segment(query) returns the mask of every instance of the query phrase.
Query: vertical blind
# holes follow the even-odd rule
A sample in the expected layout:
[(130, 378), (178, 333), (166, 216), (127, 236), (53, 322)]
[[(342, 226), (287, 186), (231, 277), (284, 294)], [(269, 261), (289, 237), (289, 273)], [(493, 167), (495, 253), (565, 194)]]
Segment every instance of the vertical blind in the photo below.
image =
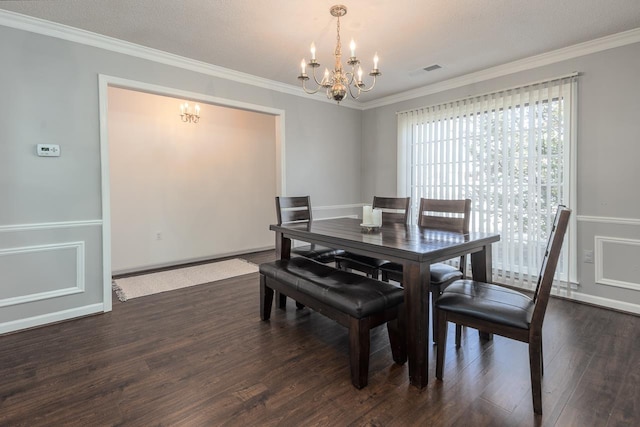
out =
[[(412, 218), (415, 223), (420, 198), (451, 199), (472, 199), (471, 230), (500, 233), (501, 241), (493, 245), (494, 280), (528, 289), (535, 286), (557, 205), (575, 206), (575, 137), (576, 73), (568, 76), (441, 104), (398, 113), (398, 195), (412, 197)], [(575, 264), (573, 245), (565, 243), (555, 278), (564, 281), (574, 280)]]

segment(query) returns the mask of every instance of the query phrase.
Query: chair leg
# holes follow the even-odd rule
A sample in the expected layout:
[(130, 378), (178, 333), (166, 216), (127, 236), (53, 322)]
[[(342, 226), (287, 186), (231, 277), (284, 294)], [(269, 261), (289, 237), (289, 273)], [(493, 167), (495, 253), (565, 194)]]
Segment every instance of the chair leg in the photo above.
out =
[(531, 377), (532, 395), (534, 411), (537, 414), (542, 414), (542, 404), (541, 400), (542, 396), (541, 387), (541, 342), (540, 337), (534, 337), (529, 343), (530, 373)]
[(436, 353), (436, 378), (442, 380), (446, 346), (448, 325), (447, 320), (447, 315), (445, 311), (437, 309), (435, 314), (437, 315), (439, 324), (439, 331), (437, 348)]
[(455, 337), (455, 343), (457, 348), (459, 348), (461, 345), (461, 340), (462, 326), (458, 324), (456, 324)]
[(356, 388), (360, 389), (364, 387), (368, 384), (368, 373), (370, 345), (370, 325), (369, 318), (360, 319), (350, 318), (349, 336), (350, 344), (349, 350), (351, 377), (352, 383)]
[(430, 293), (431, 293), (431, 301), (432, 305), (431, 309), (432, 315), (432, 339), (433, 343), (438, 344), (439, 325), (439, 321), (438, 317), (436, 313), (436, 303), (438, 292), (433, 288)]
[(270, 317), (274, 293), (273, 289), (266, 286), (266, 277), (261, 274), (260, 277), (260, 307), (261, 319), (265, 321), (270, 319)]
[(401, 365), (407, 362), (408, 355), (407, 354), (406, 329), (404, 308), (401, 308), (396, 319), (387, 322), (387, 328), (394, 362)]

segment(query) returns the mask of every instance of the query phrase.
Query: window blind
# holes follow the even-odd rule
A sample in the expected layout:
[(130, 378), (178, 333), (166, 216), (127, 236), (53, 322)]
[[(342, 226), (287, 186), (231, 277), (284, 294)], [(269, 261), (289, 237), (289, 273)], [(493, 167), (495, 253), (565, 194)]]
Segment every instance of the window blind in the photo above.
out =
[[(575, 100), (577, 89), (577, 74), (571, 75), (441, 104), (398, 113), (398, 195), (412, 197), (412, 219), (415, 223), (420, 198), (451, 199), (472, 199), (471, 230), (500, 233), (501, 241), (493, 245), (494, 279), (502, 283), (531, 289), (535, 286), (556, 209), (559, 204), (575, 207)], [(566, 282), (575, 281), (575, 239), (570, 236), (565, 244), (555, 277)]]

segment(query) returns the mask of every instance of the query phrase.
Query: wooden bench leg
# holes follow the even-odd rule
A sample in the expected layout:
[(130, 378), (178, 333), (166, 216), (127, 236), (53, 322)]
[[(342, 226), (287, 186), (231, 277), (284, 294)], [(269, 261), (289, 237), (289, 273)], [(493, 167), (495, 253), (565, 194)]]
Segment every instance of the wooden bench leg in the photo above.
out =
[(364, 387), (368, 384), (368, 373), (370, 345), (370, 325), (369, 318), (360, 319), (350, 318), (349, 335), (350, 345), (349, 349), (350, 365), (352, 383), (356, 388), (360, 389)]
[(261, 319), (266, 321), (270, 319), (271, 312), (274, 293), (273, 289), (266, 286), (266, 277), (261, 274), (260, 277), (260, 309)]
[(403, 306), (399, 311), (398, 318), (387, 322), (387, 329), (394, 362), (401, 365), (407, 362), (407, 351), (405, 315)]
[(276, 292), (276, 295), (277, 307), (281, 309), (285, 309), (286, 307), (286, 295), (283, 294), (279, 292)]

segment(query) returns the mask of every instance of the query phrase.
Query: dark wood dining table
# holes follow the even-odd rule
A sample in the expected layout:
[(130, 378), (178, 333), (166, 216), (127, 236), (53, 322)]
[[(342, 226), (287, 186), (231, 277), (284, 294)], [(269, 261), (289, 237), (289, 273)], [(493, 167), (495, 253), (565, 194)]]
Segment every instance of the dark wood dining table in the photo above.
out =
[(410, 383), (421, 389), (427, 385), (429, 329), (429, 299), (430, 265), (471, 253), (471, 265), (473, 279), (491, 283), (492, 261), (491, 244), (500, 240), (499, 234), (475, 232), (464, 234), (428, 229), (413, 225), (394, 224), (384, 225), (377, 230), (369, 231), (360, 227), (360, 219), (348, 218), (316, 220), (306, 223), (291, 223), (283, 225), (271, 225), (270, 229), (276, 232), (276, 248), (277, 256), (282, 259), (290, 258), (292, 239), (321, 245), (381, 259), (392, 261), (403, 265), (403, 282), (407, 315), (408, 358)]

